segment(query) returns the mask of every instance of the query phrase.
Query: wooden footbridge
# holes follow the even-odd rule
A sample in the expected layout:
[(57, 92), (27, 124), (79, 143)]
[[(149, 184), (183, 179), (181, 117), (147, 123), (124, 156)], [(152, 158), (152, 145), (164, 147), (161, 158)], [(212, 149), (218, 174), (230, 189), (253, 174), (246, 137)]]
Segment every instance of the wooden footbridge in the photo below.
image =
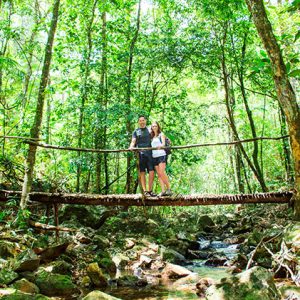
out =
[[(29, 193), (29, 201), (43, 203), (47, 205), (67, 204), (78, 205), (124, 206), (190, 206), (213, 205), (244, 204), (271, 203), (283, 204), (290, 203), (293, 194), (290, 190), (285, 192), (256, 193), (254, 194), (224, 194), (220, 195), (202, 194), (194, 194), (190, 195), (174, 194), (173, 196), (163, 197), (145, 197), (140, 194), (111, 194), (107, 195), (91, 194), (79, 194), (57, 193), (53, 193), (33, 192)], [(2, 190), (0, 193), (0, 201), (4, 202), (13, 196), (21, 196), (21, 191), (8, 191)]]
[[(177, 194), (167, 197), (146, 197), (140, 194), (111, 194), (107, 195), (97, 194), (80, 194), (58, 193), (30, 192), (26, 194), (29, 201), (44, 203), (44, 204), (57, 206), (58, 204), (89, 205), (116, 206), (189, 206), (212, 205), (241, 204), (268, 203), (290, 203), (294, 192), (286, 192), (255, 193), (253, 194), (224, 194), (220, 195), (204, 194), (197, 194), (187, 195)], [(104, 153), (117, 152), (123, 152), (147, 150), (157, 149), (155, 148), (116, 149), (118, 150), (106, 149), (88, 149), (48, 145), (31, 138), (2, 136), (2, 138), (11, 138), (22, 139), (24, 143), (44, 148), (71, 151)], [(179, 146), (172, 146), (171, 149), (185, 149), (197, 147), (203, 147), (221, 145), (235, 145), (243, 143), (247, 143), (260, 140), (278, 140), (287, 138), (290, 136), (282, 136), (277, 138), (273, 138), (263, 137), (230, 142), (198, 144)], [(10, 191), (0, 190), (0, 202), (6, 201), (12, 196), (21, 196), (21, 191)]]

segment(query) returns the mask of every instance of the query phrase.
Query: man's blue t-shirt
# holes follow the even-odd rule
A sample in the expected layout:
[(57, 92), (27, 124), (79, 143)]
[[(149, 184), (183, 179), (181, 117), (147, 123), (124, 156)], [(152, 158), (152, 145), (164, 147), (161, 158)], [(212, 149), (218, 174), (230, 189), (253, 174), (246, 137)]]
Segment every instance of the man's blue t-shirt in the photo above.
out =
[(142, 148), (151, 147), (151, 136), (148, 128), (146, 127), (144, 128), (139, 128), (134, 131), (132, 135), (132, 137), (136, 139), (136, 144), (137, 148)]

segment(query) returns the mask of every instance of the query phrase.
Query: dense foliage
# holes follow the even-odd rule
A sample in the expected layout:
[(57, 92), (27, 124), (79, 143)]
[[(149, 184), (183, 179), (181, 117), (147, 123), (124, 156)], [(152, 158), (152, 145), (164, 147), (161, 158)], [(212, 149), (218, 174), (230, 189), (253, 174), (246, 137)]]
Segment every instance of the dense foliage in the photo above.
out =
[[(174, 145), (221, 142), (265, 136), (274, 137), (287, 135), (286, 122), (283, 112), (277, 101), (268, 58), (260, 42), (244, 1), (157, 0), (153, 1), (117, 0), (113, 1), (83, 0), (72, 1), (66, 0), (61, 2), (45, 105), (41, 137), (43, 142), (55, 145), (87, 148), (118, 149), (127, 148), (139, 114), (149, 115), (149, 122), (158, 120)], [(43, 63), (45, 45), (50, 24), (52, 0), (31, 0), (19, 1), (7, 0), (0, 3), (0, 135), (29, 137), (34, 118)], [(209, 193), (225, 193), (248, 192), (289, 188), (293, 180), (293, 173), (288, 140), (272, 141), (261, 141), (243, 144), (243, 148), (236, 146), (215, 146), (173, 151), (168, 168), (174, 191), (182, 193), (204, 192)], [(132, 153), (97, 154), (43, 149), (39, 147), (34, 176), (34, 189), (91, 192), (125, 193), (126, 173), (135, 160), (126, 160)], [(299, 95), (299, 35), (298, 28), (300, 20), (296, 1), (291, 4), (271, 1), (267, 6), (270, 19), (281, 47), (294, 89)], [(0, 181), (4, 188), (20, 189), (24, 174), (24, 163), (28, 145), (19, 140), (1, 138)]]

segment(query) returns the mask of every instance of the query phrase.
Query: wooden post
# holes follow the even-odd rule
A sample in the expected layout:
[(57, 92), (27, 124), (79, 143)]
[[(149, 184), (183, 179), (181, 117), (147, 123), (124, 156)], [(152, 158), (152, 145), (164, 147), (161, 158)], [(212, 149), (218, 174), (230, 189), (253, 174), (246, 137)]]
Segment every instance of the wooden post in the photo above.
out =
[(56, 230), (56, 240), (58, 243), (59, 236), (59, 232), (58, 228), (59, 224), (58, 213), (58, 205), (56, 202), (54, 205), (54, 218)]
[(50, 223), (49, 222), (50, 212), (50, 206), (48, 203), (46, 206), (46, 224)]

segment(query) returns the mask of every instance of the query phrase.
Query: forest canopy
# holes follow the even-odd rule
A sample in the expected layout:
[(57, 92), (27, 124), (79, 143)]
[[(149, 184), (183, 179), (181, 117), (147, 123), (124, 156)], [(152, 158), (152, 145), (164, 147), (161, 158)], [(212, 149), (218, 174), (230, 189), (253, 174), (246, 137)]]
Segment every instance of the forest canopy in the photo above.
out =
[[(286, 117), (276, 95), (269, 57), (258, 35), (245, 1), (170, 0), (148, 1), (115, 0), (111, 1), (85, 0), (69, 1), (8, 0), (0, 2), (0, 136), (31, 137), (41, 90), (41, 79), (45, 81), (44, 100), (39, 138), (41, 142), (54, 145), (99, 149), (121, 149), (128, 148), (132, 132), (137, 126), (137, 119), (140, 114), (148, 116), (148, 124), (157, 120), (174, 145), (226, 142), (261, 137), (278, 137), (288, 135)], [(288, 189), (292, 186), (295, 177), (289, 139), (256, 141), (232, 146), (214, 146), (172, 151), (168, 171), (174, 190), (181, 193), (239, 193)], [(53, 150), (38, 147), (33, 178), (33, 190), (104, 193), (134, 193), (138, 187), (134, 153), (95, 153)], [(300, 66), (299, 61), (299, 1), (278, 1), (265, 2), (268, 17), (281, 50), (289, 78), (295, 93), (299, 95)], [(0, 177), (2, 189), (22, 189), (28, 145), (19, 139), (1, 138)], [(44, 76), (49, 40), (50, 30), (54, 28), (48, 76)], [(55, 4), (58, 12), (57, 24), (53, 24)]]

